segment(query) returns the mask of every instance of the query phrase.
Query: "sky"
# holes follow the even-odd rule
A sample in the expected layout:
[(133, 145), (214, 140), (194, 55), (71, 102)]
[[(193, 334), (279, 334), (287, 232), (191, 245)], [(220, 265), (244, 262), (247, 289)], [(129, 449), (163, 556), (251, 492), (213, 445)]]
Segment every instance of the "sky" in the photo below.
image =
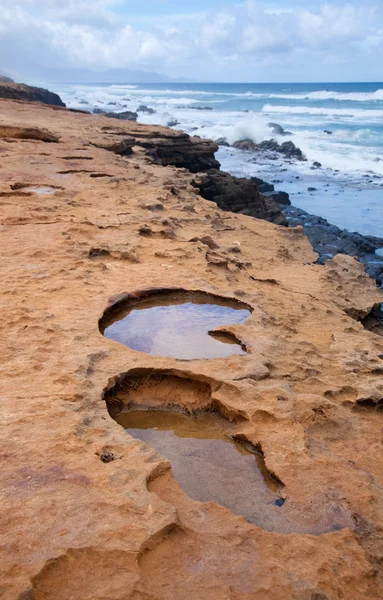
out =
[(383, 0), (330, 0), (326, 2), (311, 0), (172, 0), (0, 0), (0, 72), (26, 81), (45, 69), (84, 68), (99, 71), (118, 68), (154, 71), (176, 78), (183, 77), (197, 81), (254, 82), (379, 81), (383, 80)]

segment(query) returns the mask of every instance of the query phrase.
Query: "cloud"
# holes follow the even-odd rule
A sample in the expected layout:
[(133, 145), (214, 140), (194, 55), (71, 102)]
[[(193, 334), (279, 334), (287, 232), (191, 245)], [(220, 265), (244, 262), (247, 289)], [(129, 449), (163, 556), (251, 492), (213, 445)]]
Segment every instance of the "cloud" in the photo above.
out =
[(129, 1), (117, 0), (40, 0), (15, 0), (11, 9), (8, 0), (0, 0), (0, 53), (3, 69), (27, 69), (31, 65), (57, 67), (83, 67), (100, 70), (111, 68), (133, 68), (152, 69), (170, 73), (186, 69), (197, 76), (199, 72), (214, 78), (221, 64), (230, 64), (231, 71), (250, 72), (254, 65), (298, 66), (303, 55), (309, 61), (326, 64), (343, 62), (351, 64), (355, 59), (356, 50), (380, 65), (383, 42), (383, 8), (374, 2), (359, 3), (335, 1), (319, 6), (298, 0), (280, 3), (248, 1), (243, 4), (226, 5), (224, 9), (163, 16), (159, 20), (143, 9), (141, 26), (137, 25), (137, 14), (133, 21), (129, 13)]

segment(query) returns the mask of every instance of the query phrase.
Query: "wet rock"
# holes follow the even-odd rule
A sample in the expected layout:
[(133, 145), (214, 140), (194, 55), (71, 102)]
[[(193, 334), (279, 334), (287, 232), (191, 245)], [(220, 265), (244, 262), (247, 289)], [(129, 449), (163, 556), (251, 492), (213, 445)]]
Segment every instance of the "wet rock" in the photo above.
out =
[(157, 112), (152, 108), (148, 107), (145, 105), (141, 105), (137, 108), (137, 112), (144, 112), (148, 114), (154, 114)]
[(245, 140), (239, 140), (233, 143), (232, 146), (233, 147), (240, 150), (247, 151), (251, 151), (256, 152), (258, 149), (258, 145), (254, 142), (253, 141), (248, 139), (243, 139)]
[(277, 191), (279, 192), (269, 192), (263, 193), (264, 196), (273, 200), (278, 204), (287, 206), (291, 205), (291, 202), (289, 198), (289, 194), (287, 192), (281, 191)]
[(259, 191), (256, 184), (252, 181), (248, 179), (235, 177), (227, 173), (216, 170), (211, 170), (196, 184), (202, 197), (215, 202), (223, 210), (241, 213), (281, 225), (285, 225), (286, 221), (277, 205), (273, 199), (263, 196)]
[(168, 127), (177, 127), (175, 126), (179, 125), (179, 121), (177, 120), (170, 120), (167, 124)]
[(313, 187), (308, 187), (307, 190), (308, 192), (312, 192), (317, 191), (317, 188)]
[(329, 135), (332, 135), (333, 133), (333, 131), (328, 130), (324, 130), (324, 134), (325, 133)]
[(322, 164), (320, 162), (316, 161), (314, 161), (312, 166), (315, 168), (321, 168), (322, 166)]
[(118, 113), (112, 112), (107, 112), (101, 109), (97, 108), (95, 108), (92, 113), (102, 116), (110, 118), (113, 118), (121, 120), (133, 121), (137, 121), (138, 116), (138, 112), (126, 111)]
[(255, 183), (257, 187), (259, 192), (263, 194), (267, 192), (274, 192), (274, 185), (266, 182), (263, 180), (257, 177), (252, 177), (249, 179)]
[(226, 138), (222, 137), (214, 141), (220, 146), (225, 147), (230, 147), (230, 144), (228, 143)]
[(121, 120), (133, 121), (137, 121), (138, 115), (136, 112), (128, 111), (123, 111), (125, 112), (115, 113), (106, 113), (103, 115), (109, 118), (113, 118)]
[(206, 106), (200, 107), (202, 106), (188, 106), (187, 108), (191, 109), (191, 110), (206, 111), (212, 111), (213, 109), (212, 107)]
[(30, 102), (37, 102), (57, 106), (64, 107), (66, 106), (58, 95), (43, 88), (29, 86), (24, 84), (18, 84), (10, 82), (6, 82), (0, 81), (0, 98), (19, 100)]
[(277, 154), (281, 154), (288, 158), (305, 161), (306, 159), (301, 150), (291, 141), (284, 142), (280, 145), (276, 140), (273, 139), (269, 140), (265, 140), (258, 144), (250, 140), (241, 140), (233, 143), (233, 147), (241, 150), (257, 152), (271, 152)]
[(271, 132), (277, 135), (286, 136), (293, 135), (292, 132), (287, 131), (280, 125), (276, 123), (271, 123), (268, 123), (268, 127), (273, 131)]

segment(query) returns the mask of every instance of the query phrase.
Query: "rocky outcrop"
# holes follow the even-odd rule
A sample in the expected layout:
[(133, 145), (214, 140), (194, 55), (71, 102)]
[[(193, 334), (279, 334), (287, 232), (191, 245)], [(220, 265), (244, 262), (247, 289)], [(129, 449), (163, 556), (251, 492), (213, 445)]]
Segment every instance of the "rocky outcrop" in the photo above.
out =
[(287, 131), (280, 125), (276, 123), (270, 122), (269, 124), (268, 122), (268, 127), (271, 129), (274, 134), (282, 136), (289, 136), (293, 135), (292, 132)]
[(4, 125), (0, 123), (0, 138), (10, 138), (26, 140), (35, 140), (50, 143), (55, 143), (59, 142), (59, 137), (53, 134), (44, 128), (28, 127), (16, 126), (8, 125)]
[(260, 194), (255, 183), (248, 179), (235, 177), (227, 173), (217, 170), (211, 170), (196, 183), (200, 194), (203, 198), (215, 202), (220, 209), (224, 210), (247, 215), (272, 222), (281, 225), (287, 225), (286, 219), (273, 199)]
[(19, 84), (0, 81), (0, 98), (19, 100), (31, 102), (37, 102), (55, 106), (65, 107), (65, 105), (62, 101), (59, 95), (42, 88), (29, 86), (25, 84)]
[(137, 112), (143, 112), (151, 115), (156, 113), (156, 111), (152, 108), (148, 107), (145, 105), (141, 105), (137, 108)]
[(128, 111), (118, 112), (120, 113), (114, 112), (108, 112), (98, 108), (95, 108), (93, 111), (94, 114), (106, 117), (111, 118), (128, 121), (137, 121), (138, 116), (137, 112)]
[(217, 144), (211, 140), (206, 140), (196, 136), (190, 136), (182, 132), (174, 131), (161, 128), (161, 133), (152, 138), (140, 135), (138, 131), (135, 135), (137, 145), (144, 147), (151, 158), (156, 162), (165, 166), (172, 165), (181, 168), (185, 168), (192, 173), (197, 173), (220, 167), (220, 163), (216, 160), (214, 155), (218, 148)]
[(259, 143), (247, 139), (234, 142), (232, 145), (234, 148), (246, 151), (259, 152), (268, 152), (276, 154), (282, 154), (287, 158), (302, 161), (306, 161), (306, 158), (300, 148), (296, 147), (292, 141), (283, 142), (281, 145), (275, 140), (266, 140)]

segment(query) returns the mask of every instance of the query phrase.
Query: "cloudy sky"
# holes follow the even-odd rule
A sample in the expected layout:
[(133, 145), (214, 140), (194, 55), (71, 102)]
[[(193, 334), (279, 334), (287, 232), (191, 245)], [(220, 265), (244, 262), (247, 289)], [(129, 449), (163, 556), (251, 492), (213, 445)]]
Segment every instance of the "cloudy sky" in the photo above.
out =
[(112, 68), (124, 68), (156, 71), (174, 77), (185, 77), (196, 80), (229, 81), (380, 81), (383, 77), (383, 0), (330, 0), (326, 2), (311, 0), (184, 0), (0, 0), (0, 71), (25, 79), (46, 68), (85, 68), (100, 71)]

